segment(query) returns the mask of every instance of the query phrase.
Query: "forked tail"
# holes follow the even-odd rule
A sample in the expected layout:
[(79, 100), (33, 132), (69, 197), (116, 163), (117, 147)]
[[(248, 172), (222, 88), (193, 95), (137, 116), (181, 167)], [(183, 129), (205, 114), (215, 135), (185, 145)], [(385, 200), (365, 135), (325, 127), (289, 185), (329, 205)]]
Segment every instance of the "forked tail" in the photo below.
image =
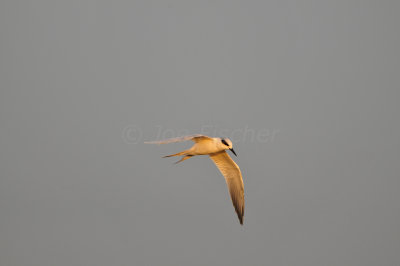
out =
[(174, 163), (176, 164), (192, 157), (194, 155), (189, 155), (187, 154), (188, 150), (186, 150), (178, 153), (165, 156), (162, 157), (164, 158), (178, 156), (184, 156), (181, 158), (182, 159)]
[(165, 156), (162, 157), (164, 158), (176, 156), (179, 156), (184, 155), (188, 152), (186, 150), (178, 153)]

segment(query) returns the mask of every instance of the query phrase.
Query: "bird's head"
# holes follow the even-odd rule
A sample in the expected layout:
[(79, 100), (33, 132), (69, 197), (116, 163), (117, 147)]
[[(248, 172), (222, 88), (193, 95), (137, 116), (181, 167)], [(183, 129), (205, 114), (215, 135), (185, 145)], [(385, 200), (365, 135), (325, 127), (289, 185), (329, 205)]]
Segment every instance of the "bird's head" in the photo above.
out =
[(221, 138), (221, 143), (225, 150), (229, 149), (235, 156), (237, 156), (234, 150), (233, 151), (233, 146), (231, 140), (227, 138)]

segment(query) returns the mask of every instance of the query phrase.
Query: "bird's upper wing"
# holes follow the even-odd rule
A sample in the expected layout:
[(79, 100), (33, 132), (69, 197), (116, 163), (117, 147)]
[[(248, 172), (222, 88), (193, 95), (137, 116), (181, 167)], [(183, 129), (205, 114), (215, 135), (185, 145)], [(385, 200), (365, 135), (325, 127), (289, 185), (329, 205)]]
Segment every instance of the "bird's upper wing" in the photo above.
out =
[(155, 141), (144, 142), (147, 144), (165, 144), (169, 143), (180, 142), (184, 141), (191, 140), (197, 143), (198, 142), (202, 140), (208, 139), (212, 139), (213, 138), (204, 135), (198, 134), (194, 135), (191, 135), (174, 138), (167, 139), (163, 140)]
[(244, 188), (243, 181), (240, 169), (238, 166), (225, 151), (221, 151), (221, 152), (210, 154), (210, 157), (219, 169), (222, 174), (225, 178), (231, 197), (232, 201), (240, 222), (243, 226), (244, 208), (245, 204), (244, 195)]

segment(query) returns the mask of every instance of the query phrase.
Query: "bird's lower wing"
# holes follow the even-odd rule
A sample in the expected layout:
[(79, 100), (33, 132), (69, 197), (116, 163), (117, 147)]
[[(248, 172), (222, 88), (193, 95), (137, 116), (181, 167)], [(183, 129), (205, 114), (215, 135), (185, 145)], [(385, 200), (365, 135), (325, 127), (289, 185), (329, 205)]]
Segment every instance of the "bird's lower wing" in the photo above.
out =
[(209, 137), (204, 135), (197, 134), (195, 135), (191, 135), (174, 138), (173, 138), (162, 140), (153, 141), (145, 142), (147, 144), (165, 144), (177, 142), (181, 142), (189, 140), (191, 140), (197, 143), (198, 142), (202, 140), (209, 139), (213, 139)]
[(238, 216), (240, 223), (243, 224), (244, 210), (245, 203), (244, 196), (244, 188), (243, 181), (240, 169), (238, 166), (225, 151), (214, 153), (215, 154), (210, 154), (210, 157), (216, 165), (222, 174), (224, 176), (229, 190), (233, 205)]

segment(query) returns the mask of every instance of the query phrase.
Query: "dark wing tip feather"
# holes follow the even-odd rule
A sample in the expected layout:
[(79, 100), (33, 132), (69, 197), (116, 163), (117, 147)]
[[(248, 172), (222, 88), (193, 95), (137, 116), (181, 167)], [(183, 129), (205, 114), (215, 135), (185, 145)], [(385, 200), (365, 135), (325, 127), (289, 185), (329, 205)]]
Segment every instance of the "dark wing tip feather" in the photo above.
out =
[[(235, 211), (237, 214), (240, 224), (243, 225), (244, 215), (244, 203), (243, 201), (243, 205), (239, 204), (240, 200), (237, 197), (237, 193), (233, 192), (235, 191), (230, 191), (232, 201)], [(244, 202), (244, 199), (243, 200)]]
[(240, 216), (238, 213), (238, 217), (241, 225), (243, 225), (243, 216)]
[(244, 215), (244, 208), (243, 206), (240, 210), (238, 205), (238, 207), (235, 206), (235, 210), (237, 214), (240, 224), (243, 225)]

